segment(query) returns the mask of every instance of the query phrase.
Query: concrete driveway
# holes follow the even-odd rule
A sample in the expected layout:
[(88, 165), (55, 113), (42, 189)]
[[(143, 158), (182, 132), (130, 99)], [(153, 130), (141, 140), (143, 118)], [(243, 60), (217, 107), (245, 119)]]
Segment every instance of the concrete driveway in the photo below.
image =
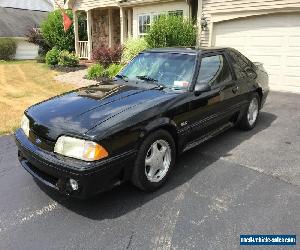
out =
[[(300, 95), (274, 92), (270, 96), (254, 131), (246, 132), (233, 129), (188, 152), (181, 157), (167, 185), (157, 192), (150, 194), (144, 194), (127, 183), (87, 201), (74, 200), (63, 197), (37, 184), (20, 166), (17, 160), (16, 148), (12, 136), (0, 137), (0, 249), (180, 249), (239, 249), (239, 234), (296, 234), (300, 239)], [(265, 249), (276, 249), (269, 247)]]

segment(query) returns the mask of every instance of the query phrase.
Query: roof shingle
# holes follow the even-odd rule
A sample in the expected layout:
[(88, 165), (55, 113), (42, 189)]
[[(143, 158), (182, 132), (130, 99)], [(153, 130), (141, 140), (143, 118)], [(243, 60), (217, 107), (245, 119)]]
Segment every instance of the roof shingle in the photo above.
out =
[(37, 11), (17, 9), (11, 8), (1, 8), (0, 6), (0, 37), (25, 37), (25, 35), (28, 31), (29, 29), (39, 27), (42, 21), (47, 17), (48, 13), (48, 12)]

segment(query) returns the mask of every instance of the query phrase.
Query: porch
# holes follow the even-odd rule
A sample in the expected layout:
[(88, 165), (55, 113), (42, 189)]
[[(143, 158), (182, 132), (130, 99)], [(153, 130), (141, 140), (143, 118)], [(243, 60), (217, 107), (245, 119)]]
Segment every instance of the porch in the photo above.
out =
[[(73, 12), (74, 27), (75, 39), (75, 46), (76, 54), (82, 59), (86, 59), (90, 60), (92, 55), (92, 49), (99, 47), (114, 47), (119, 45), (123, 43), (128, 37), (132, 36), (132, 8), (127, 8), (112, 6), (113, 7), (97, 8), (92, 9), (85, 11), (79, 10)], [(85, 18), (86, 31), (86, 35), (79, 34), (78, 16)]]

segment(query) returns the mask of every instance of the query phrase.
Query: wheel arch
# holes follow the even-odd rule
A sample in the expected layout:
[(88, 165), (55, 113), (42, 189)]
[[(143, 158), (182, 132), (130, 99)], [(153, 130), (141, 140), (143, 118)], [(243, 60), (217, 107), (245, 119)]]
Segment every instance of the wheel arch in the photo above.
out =
[(255, 94), (256, 92), (258, 94), (260, 98), (259, 103), (259, 108), (261, 108), (261, 104), (263, 99), (263, 92), (261, 87), (259, 87), (255, 90)]
[(139, 146), (146, 137), (151, 133), (160, 129), (167, 130), (165, 131), (169, 132), (173, 139), (175, 143), (177, 154), (178, 150), (178, 129), (176, 123), (171, 119), (167, 117), (161, 117), (159, 118), (154, 120), (147, 124), (144, 129), (141, 133), (140, 135), (140, 139)]

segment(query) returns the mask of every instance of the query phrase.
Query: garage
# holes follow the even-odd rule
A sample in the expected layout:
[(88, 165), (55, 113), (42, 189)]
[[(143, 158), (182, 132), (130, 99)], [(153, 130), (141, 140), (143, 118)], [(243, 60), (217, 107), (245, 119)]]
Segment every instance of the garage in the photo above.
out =
[(300, 92), (300, 13), (287, 13), (285, 14), (274, 14), (249, 17), (214, 23), (212, 38), (212, 44), (218, 46), (228, 46), (236, 48), (247, 56), (253, 61), (263, 63), (270, 76), (270, 87), (274, 90)]
[(20, 39), (16, 39), (17, 43), (17, 47), (16, 52), (15, 59), (35, 59), (38, 55), (38, 51), (39, 47), (34, 44), (27, 42), (25, 37), (24, 39), (20, 38), (18, 38)]

